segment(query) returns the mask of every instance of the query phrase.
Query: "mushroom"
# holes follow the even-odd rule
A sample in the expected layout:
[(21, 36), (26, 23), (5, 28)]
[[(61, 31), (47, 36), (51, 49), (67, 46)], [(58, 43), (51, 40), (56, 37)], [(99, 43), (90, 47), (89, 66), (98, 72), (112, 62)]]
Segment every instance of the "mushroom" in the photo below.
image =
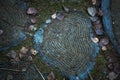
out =
[(62, 7), (65, 12), (69, 12), (69, 9), (63, 5)]
[(95, 32), (97, 35), (103, 35), (103, 29), (97, 29), (96, 27)]
[(55, 78), (55, 76), (53, 72), (52, 72), (47, 76), (47, 80), (54, 80)]
[(53, 21), (51, 19), (47, 19), (46, 22), (48, 24), (49, 24)]
[(30, 19), (31, 23), (35, 24), (37, 22), (37, 18), (35, 17)]
[(109, 44), (109, 39), (107, 38), (102, 38), (99, 43), (100, 46), (102, 47), (103, 46), (107, 46), (105, 45)]
[(63, 20), (64, 18), (64, 14), (62, 13), (58, 13), (56, 17), (58, 20)]
[(11, 50), (7, 55), (7, 57), (15, 59), (17, 55), (17, 53), (13, 50)]
[(99, 6), (101, 5), (101, 0), (90, 0), (92, 1), (92, 5)]
[(109, 80), (113, 80), (117, 78), (118, 75), (114, 72), (110, 72), (108, 75)]
[(34, 25), (29, 25), (28, 29), (29, 31), (33, 31), (34, 29)]
[(91, 0), (93, 5), (97, 4), (96, 3), (96, 0)]
[(100, 40), (96, 37), (90, 39), (95, 43), (98, 43), (99, 41)]
[(97, 11), (95, 7), (88, 7), (87, 10), (89, 15), (93, 17), (94, 16), (97, 14)]
[(102, 50), (105, 51), (107, 50), (106, 46), (102, 46)]
[(38, 52), (36, 50), (32, 49), (30, 50), (31, 52), (31, 54), (36, 55)]
[(31, 61), (33, 60), (32, 56), (28, 56), (28, 60)]
[(56, 19), (56, 13), (54, 13), (51, 17), (52, 19)]
[(23, 46), (20, 50), (21, 53), (25, 54), (29, 51), (28, 50), (27, 48)]
[(28, 7), (27, 14), (32, 15), (33, 15), (37, 14), (37, 10), (35, 8), (31, 7), (29, 9)]

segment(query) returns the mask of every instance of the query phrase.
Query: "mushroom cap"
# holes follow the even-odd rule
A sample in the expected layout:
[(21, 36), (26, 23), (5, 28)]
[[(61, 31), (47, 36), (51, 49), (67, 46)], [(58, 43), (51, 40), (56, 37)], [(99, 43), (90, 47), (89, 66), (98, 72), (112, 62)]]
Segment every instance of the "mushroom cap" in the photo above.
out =
[(28, 50), (27, 48), (23, 46), (20, 50), (21, 53), (25, 54), (29, 51)]
[(87, 10), (89, 15), (91, 16), (95, 16), (97, 13), (97, 11), (95, 7), (88, 7)]
[(91, 38), (94, 43), (98, 43), (99, 41), (100, 40), (96, 37), (92, 38)]
[(59, 20), (63, 20), (64, 18), (64, 14), (62, 13), (58, 13), (56, 16), (57, 19)]
[(33, 25), (29, 25), (28, 29), (29, 31), (33, 31), (35, 26)]
[(52, 19), (56, 19), (56, 14), (55, 12), (52, 16), (51, 14), (51, 17)]
[(104, 51), (108, 50), (107, 49), (106, 46), (103, 46), (102, 49)]
[(100, 41), (101, 46), (105, 46), (105, 45), (109, 44), (109, 39), (107, 38), (102, 38)]
[(35, 24), (37, 22), (37, 18), (35, 17), (30, 19), (31, 23)]
[(109, 80), (113, 80), (117, 78), (118, 75), (114, 72), (110, 72), (108, 75)]
[(103, 30), (101, 29), (95, 29), (95, 33), (98, 35), (103, 35)]
[(28, 14), (33, 14), (33, 15), (37, 14), (37, 10), (35, 8), (32, 7), (28, 8), (27, 13)]

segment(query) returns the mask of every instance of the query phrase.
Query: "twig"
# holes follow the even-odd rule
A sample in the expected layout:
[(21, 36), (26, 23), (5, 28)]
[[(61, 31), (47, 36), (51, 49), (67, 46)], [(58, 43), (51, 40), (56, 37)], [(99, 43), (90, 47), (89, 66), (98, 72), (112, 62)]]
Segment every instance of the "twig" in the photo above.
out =
[(13, 71), (20, 72), (20, 70), (11, 69), (5, 68), (0, 68), (0, 70), (6, 70)]
[(93, 80), (93, 78), (88, 70), (87, 71), (90, 78), (90, 80)]
[(39, 70), (36, 65), (34, 65), (36, 69), (41, 76), (43, 80), (45, 80), (45, 79), (42, 74)]

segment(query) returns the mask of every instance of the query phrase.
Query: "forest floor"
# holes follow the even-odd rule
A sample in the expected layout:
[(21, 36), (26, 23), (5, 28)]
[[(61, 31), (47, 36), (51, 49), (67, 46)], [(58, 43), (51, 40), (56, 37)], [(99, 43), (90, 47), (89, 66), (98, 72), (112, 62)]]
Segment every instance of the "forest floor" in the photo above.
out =
[[(58, 10), (61, 10), (62, 9), (62, 5), (66, 6), (67, 7), (72, 9), (76, 9), (81, 11), (86, 14), (87, 14), (87, 7), (92, 5), (91, 4), (89, 1), (90, 0), (81, 0), (81, 2), (77, 3), (79, 2), (63, 2), (65, 3), (61, 2), (47, 2), (43, 0), (35, 0), (35, 2), (31, 2), (30, 4), (32, 4), (29, 6), (35, 7), (38, 11), (37, 18), (38, 20), (35, 26), (38, 28), (39, 28), (41, 23), (45, 21), (47, 18)], [(110, 52), (106, 52), (100, 51), (100, 52), (97, 56), (95, 60), (96, 63), (93, 70), (90, 73), (93, 78), (93, 80), (107, 80), (106, 77), (107, 73), (106, 62), (105, 55), (109, 53)], [(34, 56), (33, 57), (33, 62), (38, 68), (40, 72), (41, 70), (41, 73), (51, 73), (49, 72), (53, 71), (57, 80), (63, 80), (63, 78), (59, 70), (56, 69), (49, 66), (44, 62), (41, 59), (38, 55)], [(16, 51), (20, 50), (22, 46), (26, 46), (25, 47), (29, 46), (33, 47), (34, 46), (33, 39), (34, 38), (29, 37), (24, 41), (23, 42), (23, 43), (15, 47), (12, 47), (7, 51), (0, 52), (1, 56), (0, 57), (0, 63), (6, 61), (7, 61), (6, 53), (10, 51), (10, 50), (14, 50)], [(86, 80), (90, 80), (89, 76)]]

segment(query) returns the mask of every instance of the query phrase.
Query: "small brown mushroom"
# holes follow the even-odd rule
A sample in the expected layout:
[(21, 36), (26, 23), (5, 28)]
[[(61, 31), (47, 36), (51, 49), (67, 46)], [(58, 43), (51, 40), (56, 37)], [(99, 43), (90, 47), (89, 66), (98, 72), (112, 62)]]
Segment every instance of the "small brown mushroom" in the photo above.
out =
[(52, 19), (56, 19), (56, 14), (55, 12), (52, 16), (51, 14), (51, 17)]
[(6, 56), (10, 58), (11, 58), (15, 59), (17, 55), (17, 53), (13, 50), (11, 50)]
[(105, 51), (107, 50), (107, 47), (106, 46), (102, 46), (102, 50)]
[(27, 54), (28, 50), (27, 48), (23, 46), (20, 50), (21, 53), (26, 54)]
[(62, 13), (58, 13), (56, 16), (57, 19), (61, 21), (62, 20), (64, 19), (64, 14)]
[(28, 60), (31, 61), (33, 60), (32, 56), (28, 56)]
[(36, 50), (32, 49), (30, 50), (31, 52), (31, 54), (36, 55), (38, 52)]
[(33, 31), (35, 27), (34, 25), (29, 25), (28, 30), (29, 31)]
[(87, 10), (89, 15), (93, 17), (94, 16), (97, 14), (97, 11), (95, 7), (88, 7)]
[(114, 72), (110, 72), (108, 75), (109, 80), (115, 80), (116, 79), (118, 75)]
[(47, 76), (47, 80), (55, 80), (55, 76), (53, 72), (52, 72)]
[(35, 17), (30, 19), (31, 23), (35, 24), (37, 22), (37, 18)]
[(69, 12), (69, 9), (65, 6), (63, 5), (62, 7), (65, 12)]
[(96, 0), (91, 0), (93, 5), (97, 4), (96, 3)]
[(109, 39), (107, 38), (102, 38), (99, 43), (99, 46), (102, 46), (100, 47), (105, 46), (109, 44)]
[(101, 4), (101, 0), (92, 0), (92, 4), (99, 7)]
[(97, 35), (103, 35), (103, 29), (99, 28), (101, 29), (97, 29), (96, 27), (95, 32)]
[(27, 14), (32, 15), (33, 15), (37, 14), (37, 10), (35, 8), (31, 7), (29, 9), (28, 7)]
[(99, 41), (100, 40), (96, 37), (90, 39), (95, 43), (98, 43)]

